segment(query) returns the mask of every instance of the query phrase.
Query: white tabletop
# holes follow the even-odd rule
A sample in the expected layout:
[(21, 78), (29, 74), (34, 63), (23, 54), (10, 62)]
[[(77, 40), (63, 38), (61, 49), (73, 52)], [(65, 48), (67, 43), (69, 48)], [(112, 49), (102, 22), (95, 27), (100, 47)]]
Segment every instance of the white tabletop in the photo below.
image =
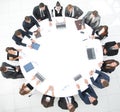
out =
[[(38, 72), (43, 75), (46, 79), (44, 82), (40, 83), (36, 88), (35, 83), (33, 80), (33, 85), (36, 89), (42, 93), (44, 93), (46, 89), (47, 89), (49, 85), (53, 85), (54, 87), (54, 93), (56, 97), (61, 97), (70, 96), (78, 94), (76, 86), (76, 83), (80, 83), (82, 92), (83, 91), (88, 87), (84, 84), (84, 79), (88, 79), (88, 80), (91, 84), (90, 79), (89, 72), (90, 70), (94, 70), (98, 68), (98, 63), (102, 61), (103, 59), (102, 49), (100, 41), (95, 39), (88, 39), (91, 34), (92, 30), (87, 25), (85, 30), (83, 30), (85, 34), (79, 33), (81, 32), (76, 29), (75, 22), (74, 24), (75, 19), (72, 18), (53, 18), (53, 22), (52, 26), (49, 26), (48, 20), (43, 20), (45, 21), (40, 22), (41, 30), (42, 37), (37, 39), (36, 41), (40, 44), (40, 46), (39, 50), (30, 49), (28, 48), (24, 48), (22, 53), (21, 54), (24, 58), (20, 60), (20, 65), (23, 73), (26, 79), (26, 80), (30, 80), (33, 75)], [(86, 49), (92, 47), (95, 49), (96, 59), (92, 60), (88, 60)], [(65, 19), (66, 23), (66, 28), (58, 29), (55, 27), (56, 21), (62, 21)], [(32, 62), (34, 69), (29, 72), (26, 73), (23, 66), (29, 62)], [(79, 74), (83, 75), (82, 76), (82, 77), (79, 81), (75, 82), (73, 78)]]

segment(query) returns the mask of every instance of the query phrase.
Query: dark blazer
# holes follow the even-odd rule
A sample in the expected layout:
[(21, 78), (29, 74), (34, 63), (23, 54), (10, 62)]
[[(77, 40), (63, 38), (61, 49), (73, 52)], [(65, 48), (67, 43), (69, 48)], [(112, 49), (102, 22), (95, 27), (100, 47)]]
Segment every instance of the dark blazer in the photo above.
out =
[(100, 71), (97, 70), (94, 72), (98, 74), (98, 76), (94, 81), (94, 78), (92, 77), (90, 78), (93, 84), (99, 88), (102, 88), (100, 89), (104, 88), (101, 83), (101, 79), (104, 79), (108, 81), (109, 83), (110, 79), (109, 76), (106, 74)]
[(107, 31), (105, 35), (99, 35), (99, 33), (103, 27), (104, 26), (99, 26), (98, 28), (94, 29), (93, 28), (92, 35), (96, 34), (97, 36), (94, 38), (97, 39), (101, 40), (108, 36), (108, 32)]
[(23, 74), (22, 73), (20, 69), (17, 73), (16, 68), (16, 66), (11, 65), (5, 62), (3, 62), (1, 66), (4, 67), (9, 67), (13, 69), (13, 71), (11, 71), (1, 72), (3, 77), (8, 78), (16, 79), (19, 78), (24, 78)]
[(110, 73), (114, 71), (115, 69), (115, 67), (107, 68), (106, 65), (107, 65), (106, 61), (103, 61), (103, 63), (101, 67), (101, 71), (108, 73)]
[[(74, 11), (74, 15), (73, 18), (77, 18), (76, 19), (80, 17), (83, 13), (83, 12), (79, 7), (75, 6), (73, 6)], [(65, 13), (66, 18), (67, 17), (71, 17), (71, 15), (69, 11), (68, 12), (67, 8), (66, 6)]]
[[(23, 39), (16, 36), (15, 33), (12, 38), (15, 42), (17, 45), (26, 46), (28, 45), (24, 43), (22, 43), (22, 41)], [(21, 32), (23, 38), (25, 37), (23, 36), (28, 36), (26, 37), (31, 38), (29, 34), (21, 29), (17, 29)]]
[[(7, 59), (8, 61), (10, 57), (15, 58), (17, 58), (19, 55), (19, 51), (18, 51), (14, 48), (12, 49), (18, 53), (16, 55), (7, 53)], [(19, 59), (14, 60), (17, 61), (19, 61)]]
[(55, 15), (55, 17), (60, 16), (62, 16), (63, 7), (61, 5), (61, 8), (58, 14), (58, 11), (57, 13), (56, 7), (54, 7)]
[(111, 47), (115, 45), (117, 43), (114, 41), (110, 41), (112, 42), (108, 42), (103, 45), (104, 49), (103, 47), (103, 51), (105, 48), (107, 51), (107, 53), (103, 55), (112, 56), (117, 55), (119, 50), (120, 49), (112, 49)]
[(91, 104), (89, 100), (89, 97), (87, 93), (88, 93), (92, 96), (97, 99), (98, 97), (93, 89), (90, 84), (89, 84), (87, 89), (85, 91), (81, 92), (81, 90), (78, 90), (78, 94), (82, 100), (85, 104)]
[(56, 98), (48, 95), (43, 95), (41, 100), (41, 104), (43, 104), (44, 100), (48, 97), (50, 98), (49, 108), (50, 107), (54, 105), (54, 99)]
[(41, 16), (40, 12), (41, 14), (39, 7), (39, 6), (34, 7), (33, 12), (34, 17), (38, 20), (38, 19), (43, 20), (48, 18), (50, 22), (51, 21), (52, 21), (50, 13), (47, 6), (45, 4), (45, 10), (42, 12), (44, 12), (44, 16), (42, 18)]
[(91, 18), (90, 17), (93, 11), (88, 11), (88, 12), (82, 19), (82, 25), (85, 25), (85, 23), (91, 27), (93, 29), (97, 28), (99, 26), (101, 17), (99, 15), (96, 17), (95, 17), (94, 21), (90, 22)]
[[(65, 97), (61, 97), (60, 99), (59, 97), (58, 106), (62, 109), (69, 109), (67, 107), (67, 103)], [(75, 108), (79, 107), (78, 106), (78, 105), (73, 96), (69, 96), (71, 97), (71, 101)]]
[(23, 25), (24, 30), (30, 34), (32, 35), (33, 33), (29, 31), (35, 24), (38, 28), (39, 27), (41, 26), (39, 24), (33, 16), (29, 16), (31, 20), (31, 21), (32, 22), (28, 23), (24, 20), (22, 25)]

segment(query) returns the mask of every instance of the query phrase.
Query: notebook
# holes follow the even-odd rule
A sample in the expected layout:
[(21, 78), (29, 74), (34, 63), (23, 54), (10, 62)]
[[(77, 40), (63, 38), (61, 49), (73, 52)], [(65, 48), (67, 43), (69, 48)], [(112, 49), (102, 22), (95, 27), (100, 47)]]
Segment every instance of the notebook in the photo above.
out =
[(82, 24), (81, 25), (82, 21), (80, 18), (80, 20), (76, 20), (75, 23), (77, 30), (81, 30)]
[(96, 59), (95, 52), (94, 48), (87, 48), (87, 52), (88, 58), (89, 60), (94, 59)]
[(79, 74), (75, 76), (74, 79), (76, 81), (80, 79), (81, 78), (82, 78), (81, 74)]
[(36, 43), (32, 43), (32, 48), (36, 50), (38, 50), (40, 46), (40, 44)]
[(45, 79), (38, 71), (35, 75), (42, 83)]
[(57, 22), (56, 25), (57, 30), (59, 28), (65, 28), (66, 27), (66, 23), (64, 22)]
[(34, 70), (34, 67), (32, 63), (31, 62), (27, 63), (27, 64), (23, 66), (26, 72), (28, 72), (32, 70), (33, 68)]

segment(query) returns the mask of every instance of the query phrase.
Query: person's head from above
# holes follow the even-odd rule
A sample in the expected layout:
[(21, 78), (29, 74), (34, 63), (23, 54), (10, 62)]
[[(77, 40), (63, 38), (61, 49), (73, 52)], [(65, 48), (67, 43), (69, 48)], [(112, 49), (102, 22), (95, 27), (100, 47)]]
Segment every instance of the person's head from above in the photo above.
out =
[(50, 99), (51, 98), (47, 97), (42, 101), (43, 106), (46, 108), (52, 106), (51, 104), (50, 106)]
[(111, 60), (113, 61), (109, 64), (111, 67), (117, 67), (119, 64), (119, 62), (115, 60)]
[(67, 107), (69, 111), (70, 112), (74, 112), (75, 110), (75, 108), (73, 104), (69, 103), (68, 102)]
[(92, 15), (93, 17), (97, 17), (98, 15), (98, 11), (94, 10), (93, 12), (92, 10)]
[(59, 6), (57, 7), (61, 6), (59, 1), (57, 1), (56, 4), (56, 6)]
[(101, 79), (101, 83), (103, 87), (108, 87), (109, 86), (109, 82), (107, 80), (103, 79)]
[(31, 23), (31, 18), (28, 16), (25, 17), (25, 22), (30, 23)]
[(1, 72), (6, 72), (7, 70), (7, 68), (3, 66), (1, 66), (0, 69)]
[(22, 38), (22, 34), (18, 29), (17, 31), (16, 29), (15, 34), (17, 37)]
[(89, 96), (89, 100), (91, 104), (96, 105), (98, 104), (98, 100), (94, 97), (93, 96)]
[(14, 54), (14, 52), (13, 47), (6, 47), (5, 51), (10, 54)]
[(30, 93), (31, 90), (24, 84), (26, 83), (22, 84), (22, 86), (19, 91), (20, 96), (21, 95), (25, 95), (29, 93)]
[(118, 49), (120, 48), (120, 42), (117, 43)]
[(44, 3), (40, 3), (39, 6), (40, 10), (44, 11), (45, 9), (45, 4)]
[(71, 13), (73, 9), (73, 7), (70, 3), (67, 7), (67, 10)]

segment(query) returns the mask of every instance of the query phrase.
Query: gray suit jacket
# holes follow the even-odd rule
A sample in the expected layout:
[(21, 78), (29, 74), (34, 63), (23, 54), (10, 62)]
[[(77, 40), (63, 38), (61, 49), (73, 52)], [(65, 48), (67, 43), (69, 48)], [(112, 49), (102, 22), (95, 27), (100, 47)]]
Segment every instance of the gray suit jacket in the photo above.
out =
[(75, 6), (73, 6), (74, 10), (74, 15), (72, 17), (69, 11), (68, 11), (66, 7), (65, 12), (65, 16), (70, 17), (76, 18), (76, 19), (80, 17), (83, 13), (83, 12), (79, 7)]
[(82, 19), (82, 25), (85, 25), (85, 23), (91, 27), (93, 29), (97, 28), (100, 24), (100, 20), (102, 18), (98, 15), (97, 17), (95, 17), (94, 21), (90, 22), (90, 18), (91, 20), (90, 15), (91, 15), (93, 11), (89, 11)]

